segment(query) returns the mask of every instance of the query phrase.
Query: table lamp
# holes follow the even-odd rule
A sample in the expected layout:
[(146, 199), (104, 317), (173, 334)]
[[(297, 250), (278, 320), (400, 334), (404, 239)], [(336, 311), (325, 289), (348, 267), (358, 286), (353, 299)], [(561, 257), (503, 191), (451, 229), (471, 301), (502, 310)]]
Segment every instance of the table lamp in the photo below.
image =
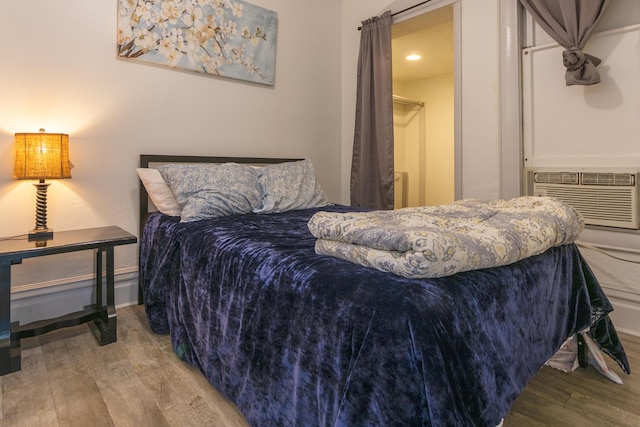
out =
[(44, 129), (40, 129), (40, 133), (15, 133), (15, 149), (14, 180), (40, 180), (33, 184), (37, 189), (36, 208), (36, 219), (35, 228), (29, 232), (28, 237), (29, 241), (38, 240), (50, 240), (53, 236), (53, 230), (47, 227), (47, 187), (51, 184), (45, 183), (45, 179), (64, 179), (71, 178), (68, 143), (68, 134), (60, 134), (45, 133)]

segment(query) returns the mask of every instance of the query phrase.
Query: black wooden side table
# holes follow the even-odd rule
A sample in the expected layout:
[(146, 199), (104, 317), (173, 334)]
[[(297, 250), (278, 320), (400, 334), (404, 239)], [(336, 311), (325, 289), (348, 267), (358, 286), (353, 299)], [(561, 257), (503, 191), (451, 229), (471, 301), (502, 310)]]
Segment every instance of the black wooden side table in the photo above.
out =
[[(117, 329), (114, 290), (114, 246), (137, 243), (137, 237), (115, 226), (66, 231), (55, 232), (52, 239), (37, 241), (28, 241), (26, 235), (21, 239), (0, 239), (0, 375), (4, 375), (21, 369), (20, 339), (40, 335), (60, 328), (73, 326), (92, 321), (90, 325), (100, 345), (108, 344), (117, 340)], [(19, 325), (18, 322), (11, 323), (11, 265), (20, 264), (24, 259), (85, 250), (96, 250), (95, 264), (96, 302), (84, 310), (49, 319), (37, 321), (24, 325)], [(103, 281), (106, 277), (106, 305), (103, 296)]]

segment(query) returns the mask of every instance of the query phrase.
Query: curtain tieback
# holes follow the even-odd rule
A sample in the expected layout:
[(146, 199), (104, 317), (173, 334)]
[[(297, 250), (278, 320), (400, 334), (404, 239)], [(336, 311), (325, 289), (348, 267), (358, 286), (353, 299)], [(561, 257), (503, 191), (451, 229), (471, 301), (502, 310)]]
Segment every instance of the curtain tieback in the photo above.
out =
[(579, 84), (588, 85), (596, 83), (600, 81), (600, 77), (599, 74), (595, 68), (601, 63), (600, 59), (594, 56), (584, 53), (579, 47), (571, 47), (571, 48), (564, 50), (562, 54), (563, 58), (563, 64), (566, 68), (567, 85)]

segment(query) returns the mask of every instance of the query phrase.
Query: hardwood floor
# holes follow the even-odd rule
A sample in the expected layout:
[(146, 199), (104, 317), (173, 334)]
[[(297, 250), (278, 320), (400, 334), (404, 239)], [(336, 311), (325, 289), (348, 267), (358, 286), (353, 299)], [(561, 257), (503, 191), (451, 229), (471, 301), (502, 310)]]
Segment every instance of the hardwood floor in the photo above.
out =
[(619, 334), (629, 360), (631, 371), (631, 375), (625, 375), (613, 360), (605, 356), (608, 366), (620, 376), (624, 384), (618, 385), (605, 378), (591, 367), (580, 369), (568, 374), (545, 366), (529, 383), (523, 392), (515, 401), (508, 416), (505, 420), (503, 427), (555, 426), (640, 426), (640, 337), (624, 334)]
[(100, 348), (87, 325), (58, 330), (41, 336), (22, 340), (22, 370), (0, 377), (2, 414), (0, 418), (0, 425), (4, 427), (23, 426), (67, 426), (71, 427), (102, 426), (222, 426), (227, 427), (246, 426), (244, 419), (234, 406), (213, 389), (199, 372), (180, 361), (173, 353), (168, 336), (157, 335), (150, 332), (142, 305), (118, 309), (118, 341)]
[[(118, 342), (102, 347), (98, 346), (87, 325), (60, 330), (38, 337), (22, 340), (22, 371), (0, 377), (0, 427), (29, 426), (183, 426), (246, 427), (244, 419), (235, 407), (210, 386), (199, 372), (183, 363), (173, 354), (168, 336), (155, 335), (149, 329), (143, 309), (140, 305), (118, 309)], [(637, 373), (626, 377), (616, 365), (614, 369), (622, 378), (625, 384), (617, 385), (598, 374), (591, 368), (568, 374), (544, 367), (516, 401), (509, 416), (505, 419), (504, 426), (640, 426), (640, 378)], [(627, 335), (621, 335), (633, 369), (640, 367), (640, 338)]]

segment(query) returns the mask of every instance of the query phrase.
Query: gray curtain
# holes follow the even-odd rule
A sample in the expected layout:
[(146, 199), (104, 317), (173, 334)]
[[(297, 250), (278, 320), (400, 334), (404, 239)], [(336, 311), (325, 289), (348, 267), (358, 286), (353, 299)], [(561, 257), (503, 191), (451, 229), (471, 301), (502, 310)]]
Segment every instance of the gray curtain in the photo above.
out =
[(565, 77), (566, 85), (588, 85), (600, 83), (600, 75), (596, 68), (602, 60), (591, 55), (583, 53), (583, 49), (598, 22), (611, 2), (611, 0), (520, 0), (523, 5), (532, 16), (536, 22), (541, 27), (557, 42), (566, 49), (563, 53), (563, 63), (566, 68)]
[(358, 64), (356, 111), (350, 190), (351, 190), (351, 206), (379, 209), (393, 209), (394, 195), (393, 190), (394, 156), (392, 78), (391, 38), (391, 14), (389, 10), (378, 17), (374, 17), (362, 22), (360, 48)]

